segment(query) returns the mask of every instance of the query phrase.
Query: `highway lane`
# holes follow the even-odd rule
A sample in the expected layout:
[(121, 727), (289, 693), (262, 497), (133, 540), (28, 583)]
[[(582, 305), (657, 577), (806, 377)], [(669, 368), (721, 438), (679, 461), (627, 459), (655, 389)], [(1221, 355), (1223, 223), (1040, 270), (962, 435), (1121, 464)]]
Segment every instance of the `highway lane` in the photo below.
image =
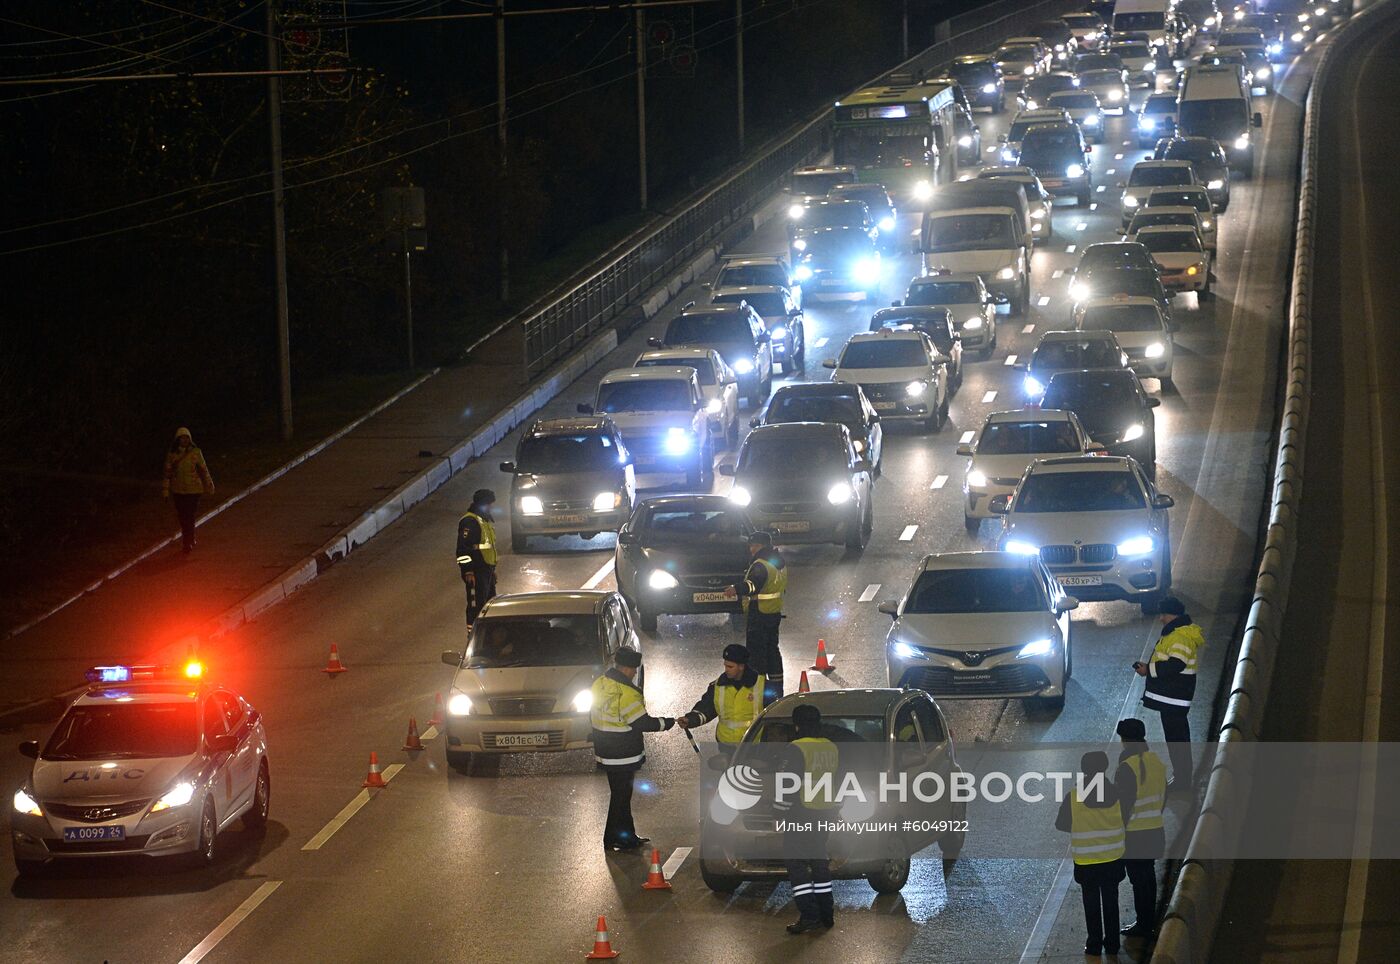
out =
[[(598, 847), (607, 792), (586, 754), (512, 758), (463, 776), (444, 767), (440, 739), (415, 761), (397, 752), (409, 714), (425, 718), (450, 675), (437, 653), (461, 646), (461, 589), (451, 562), (454, 523), (476, 486), (508, 487), (494, 464), (513, 453), (513, 436), (352, 559), (209, 655), (212, 663), (266, 713), (274, 744), (273, 828), (262, 842), (230, 833), (215, 871), (130, 876), (125, 868), (71, 871), (35, 883), (13, 884), (4, 865), (0, 917), (18, 940), (0, 954), (177, 960), (268, 880), (282, 885), (212, 953), (211, 959), (365, 958), (386, 951), (433, 960), (490, 950), (511, 960), (553, 960), (586, 948), (594, 915), (607, 912), (621, 946), (681, 960), (795, 956), (809, 945), (787, 940), (778, 922), (792, 914), (787, 887), (747, 885), (729, 899), (707, 893), (690, 858), (680, 865), (671, 896), (641, 893), (645, 864), (635, 858), (605, 858)], [(1270, 154), (1255, 182), (1240, 182), (1222, 228), (1219, 299), (1203, 308), (1187, 295), (1177, 301), (1177, 386), (1158, 411), (1160, 484), (1179, 500), (1172, 516), (1178, 586), (1212, 639), (1202, 689), (1213, 687), (1246, 587), (1263, 479), (1292, 191), (1296, 102), (1303, 78), (1290, 77), (1283, 95), (1266, 108)], [(1066, 277), (1085, 243), (1117, 237), (1117, 183), (1138, 157), (1124, 119), (1110, 119), (1108, 144), (1094, 148), (1098, 209), (1056, 208), (1056, 236), (1035, 254), (1035, 305), (1028, 319), (1003, 318), (995, 358), (970, 364), (948, 427), (933, 437), (891, 430), (877, 493), (875, 539), (862, 555), (830, 547), (795, 547), (784, 647), (790, 679), (809, 662), (816, 638), (825, 637), (837, 656), (837, 673), (813, 686), (886, 684), (881, 644), (889, 621), (874, 605), (901, 592), (923, 552), (992, 545), (991, 524), (974, 540), (961, 529), (959, 440), (989, 411), (1017, 405), (1018, 377), (1004, 360), (1025, 355), (1041, 331), (1067, 325)], [(920, 859), (902, 896), (877, 898), (863, 881), (837, 884), (841, 924), (822, 940), (824, 957), (853, 960), (877, 946), (884, 957), (1016, 959), (1027, 946), (1058, 870), (1053, 861), (960, 860), (948, 871), (934, 858)], [(1107, 738), (1123, 705), (1136, 706), (1127, 665), (1149, 646), (1156, 626), (1125, 604), (1096, 604), (1075, 613), (1075, 676), (1066, 709), (1056, 716), (1002, 701), (945, 703), (959, 742)], [(736, 632), (718, 618), (662, 619), (657, 639), (647, 639), (648, 699), (654, 713), (682, 713), (718, 670), (717, 652)], [(651, 738), (637, 823), (666, 853), (695, 844), (696, 771), (689, 746), (672, 733)], [(500, 583), (506, 591), (584, 585), (611, 556), (610, 537), (503, 557)], [(809, 378), (848, 334), (864, 328), (871, 306), (813, 304), (808, 308)], [(369, 750), (407, 767), (315, 854), (300, 849), (356, 795)], [(590, 397), (597, 375), (630, 362), (660, 319), (639, 332), (545, 414), (563, 414)], [(1049, 951), (1077, 950), (1072, 901), (1047, 906)], [(332, 681), (318, 674), (330, 642), (336, 642), (352, 671)], [(742, 247), (756, 252), (781, 248), (781, 224), (773, 221)], [(1010, 119), (978, 115), (989, 144)], [(897, 279), (916, 273), (917, 258), (901, 256)], [(20, 763), (6, 758), (0, 774), (17, 783)], [(1209, 711), (1201, 705), (1193, 721), (1202, 731)], [(872, 584), (880, 587), (871, 602), (856, 601)], [(912, 541), (898, 540), (907, 525), (919, 525)]]

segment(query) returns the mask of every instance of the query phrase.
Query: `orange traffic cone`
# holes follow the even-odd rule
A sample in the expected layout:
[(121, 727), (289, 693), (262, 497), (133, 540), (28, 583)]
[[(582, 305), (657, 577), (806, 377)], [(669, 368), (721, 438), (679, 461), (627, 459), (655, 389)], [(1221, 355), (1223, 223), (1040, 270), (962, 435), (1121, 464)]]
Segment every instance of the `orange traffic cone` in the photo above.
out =
[(376, 752), (371, 751), (370, 755), (369, 772), (361, 787), (370, 788), (383, 788), (387, 786), (381, 774)]
[(444, 722), (444, 706), (441, 693), (436, 693), (434, 714), (428, 722), (428, 726), (437, 727), (441, 727)]
[(659, 861), (659, 850), (654, 848), (652, 852), (648, 877), (643, 885), (643, 889), (672, 889), (672, 885), (665, 877)]
[(619, 953), (613, 950), (611, 946), (605, 917), (600, 915), (597, 921), (594, 947), (591, 953), (587, 954), (584, 958), (589, 960), (600, 959), (610, 959), (618, 957)]
[(798, 690), (799, 693), (806, 693), (811, 692), (811, 690), (806, 670), (801, 672)]
[(341, 663), (336, 644), (332, 642), (327, 664), (323, 671), (325, 673), (332, 676), (347, 671), (347, 668)]
[(815, 664), (810, 669), (822, 672), (831, 672), (834, 668), (834, 660), (829, 659), (826, 649), (826, 645), (824, 639), (819, 639)]
[(411, 716), (409, 721), (407, 737), (404, 745), (402, 749), (409, 751), (417, 751), (425, 749), (419, 735), (415, 718)]

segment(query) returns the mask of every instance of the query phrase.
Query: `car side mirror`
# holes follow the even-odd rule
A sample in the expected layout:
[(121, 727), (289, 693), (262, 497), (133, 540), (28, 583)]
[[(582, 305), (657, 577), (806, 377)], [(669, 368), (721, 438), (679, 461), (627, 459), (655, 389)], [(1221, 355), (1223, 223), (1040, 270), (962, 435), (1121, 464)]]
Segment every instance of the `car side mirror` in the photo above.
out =
[(1147, 400), (1147, 406), (1150, 408), (1158, 408), (1161, 404), (1161, 398), (1149, 397)]
[(999, 495), (992, 498), (988, 505), (989, 511), (997, 515), (1004, 515), (1008, 514), (1009, 510), (1010, 497), (1006, 495)]
[(646, 343), (651, 347), (658, 348), (664, 347), (661, 337), (651, 336), (646, 339)]
[(704, 282), (701, 286), (703, 290), (711, 290), (711, 282)]
[(749, 425), (751, 428), (755, 428), (759, 427), (760, 423), (760, 417), (757, 415), (753, 415), (749, 421)]
[(877, 413), (872, 413), (869, 418), (869, 420), (872, 425), (877, 424), (881, 422), (881, 416)]
[(890, 303), (890, 307), (898, 307), (902, 306), (902, 300), (895, 300)]
[(883, 614), (888, 615), (892, 618), (898, 617), (898, 601), (894, 600), (884, 600), (878, 604), (877, 610)]
[(445, 664), (456, 667), (461, 665), (463, 657), (461, 652), (449, 650), (441, 651), (441, 661)]
[(1262, 127), (1262, 117), (1261, 113), (1257, 112), (1252, 115), (1251, 122), (1252, 126), (1256, 128)]
[(1153, 507), (1157, 509), (1169, 509), (1175, 506), (1175, 502), (1172, 496), (1165, 494), (1157, 494), (1153, 500)]
[(828, 358), (822, 361), (822, 367), (828, 369), (835, 370), (837, 366), (836, 360)]
[(21, 742), (18, 746), (18, 750), (21, 755), (33, 759), (38, 759), (39, 751), (39, 742), (33, 740)]
[(635, 531), (629, 530), (621, 530), (617, 537), (617, 543), (624, 545), (636, 545), (639, 541), (639, 535)]
[(1107, 452), (1107, 447), (1101, 443), (1090, 441), (1085, 447), (1085, 452), (1092, 454), (1099, 454)]
[(1078, 608), (1079, 604), (1079, 600), (1075, 597), (1071, 596), (1066, 596), (1056, 603), (1055, 610), (1058, 612), (1063, 612), (1072, 611)]
[(234, 734), (226, 733), (213, 735), (206, 738), (206, 742), (211, 750), (215, 752), (228, 752), (234, 750), (237, 745), (237, 740)]
[(580, 403), (576, 405), (576, 411), (581, 414), (590, 415), (594, 414), (594, 408), (592, 405), (584, 403)]
[(957, 448), (956, 453), (958, 456), (969, 457), (973, 457), (974, 453), (973, 446), (969, 443), (960, 443)]
[(516, 472), (516, 462), (507, 460), (499, 463), (500, 472), (512, 474)]
[(718, 467), (719, 473), (724, 476), (733, 477), (735, 473), (735, 465), (728, 463), (721, 463)]
[(1010, 305), (1010, 298), (1005, 293), (997, 292), (992, 295), (992, 303), (996, 305)]
[(997, 138), (998, 142), (1004, 144), (1008, 142), (1008, 137), (1006, 133), (1000, 133)]

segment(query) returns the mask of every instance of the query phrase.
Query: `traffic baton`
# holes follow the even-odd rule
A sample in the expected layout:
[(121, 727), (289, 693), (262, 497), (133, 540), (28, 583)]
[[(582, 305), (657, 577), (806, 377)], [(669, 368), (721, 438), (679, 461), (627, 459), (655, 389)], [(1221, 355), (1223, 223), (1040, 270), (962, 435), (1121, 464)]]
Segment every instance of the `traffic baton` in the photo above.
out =
[(682, 729), (687, 739), (697, 755), (701, 755), (701, 751), (697, 743), (687, 727)]

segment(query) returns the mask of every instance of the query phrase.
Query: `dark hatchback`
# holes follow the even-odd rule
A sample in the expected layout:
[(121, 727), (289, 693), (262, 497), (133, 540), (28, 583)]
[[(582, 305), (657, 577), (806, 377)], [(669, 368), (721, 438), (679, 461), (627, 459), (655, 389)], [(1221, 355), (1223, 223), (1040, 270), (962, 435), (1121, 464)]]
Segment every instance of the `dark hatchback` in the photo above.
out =
[(1135, 459), (1149, 478), (1155, 480), (1155, 420), (1153, 410), (1160, 404), (1159, 400), (1148, 395), (1137, 375), (1129, 369), (1060, 372), (1051, 377), (1042, 400), (1043, 408), (1070, 410), (1076, 414), (1093, 441), (1104, 445), (1111, 455), (1129, 456)]
[(1215, 139), (1199, 136), (1181, 136), (1161, 139), (1156, 144), (1153, 160), (1185, 160), (1191, 163), (1199, 183), (1204, 185), (1217, 213), (1224, 213), (1228, 207), (1230, 198), (1230, 177), (1228, 155)]

